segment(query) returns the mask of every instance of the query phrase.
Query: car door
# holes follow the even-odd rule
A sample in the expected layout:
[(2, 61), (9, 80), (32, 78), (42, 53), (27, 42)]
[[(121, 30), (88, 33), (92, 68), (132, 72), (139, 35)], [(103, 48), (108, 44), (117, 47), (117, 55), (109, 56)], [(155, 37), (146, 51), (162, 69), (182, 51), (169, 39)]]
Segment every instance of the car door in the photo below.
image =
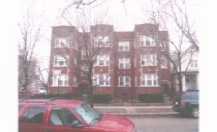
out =
[(21, 112), (19, 118), (19, 132), (44, 132), (45, 130), (45, 119), (46, 107), (44, 106), (33, 106), (29, 105), (26, 109)]
[[(76, 116), (70, 109), (71, 108), (66, 108), (54, 107), (50, 109), (49, 118), (46, 129), (46, 132), (97, 132), (97, 130), (93, 130), (85, 124), (79, 119)], [(76, 122), (81, 125), (80, 126), (78, 125), (75, 127), (72, 126), (73, 122)]]

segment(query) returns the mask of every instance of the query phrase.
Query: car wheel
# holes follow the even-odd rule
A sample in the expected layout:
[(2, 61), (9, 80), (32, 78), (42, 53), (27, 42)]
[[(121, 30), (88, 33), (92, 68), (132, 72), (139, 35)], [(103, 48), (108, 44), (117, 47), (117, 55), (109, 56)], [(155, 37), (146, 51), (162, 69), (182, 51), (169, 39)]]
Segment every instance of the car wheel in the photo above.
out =
[(195, 118), (198, 118), (199, 116), (199, 108), (197, 107), (193, 107), (191, 110), (191, 116)]

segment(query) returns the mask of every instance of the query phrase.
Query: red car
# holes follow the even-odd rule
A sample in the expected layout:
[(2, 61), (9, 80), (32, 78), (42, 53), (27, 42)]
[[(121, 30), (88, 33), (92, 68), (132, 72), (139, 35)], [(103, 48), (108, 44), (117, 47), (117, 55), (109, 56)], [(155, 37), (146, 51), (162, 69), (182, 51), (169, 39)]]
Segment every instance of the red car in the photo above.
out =
[(101, 114), (96, 111), (81, 101), (77, 100), (50, 99), (24, 99), (19, 101), (19, 132), (134, 132), (134, 125), (131, 120), (123, 116), (119, 116), (110, 114)]

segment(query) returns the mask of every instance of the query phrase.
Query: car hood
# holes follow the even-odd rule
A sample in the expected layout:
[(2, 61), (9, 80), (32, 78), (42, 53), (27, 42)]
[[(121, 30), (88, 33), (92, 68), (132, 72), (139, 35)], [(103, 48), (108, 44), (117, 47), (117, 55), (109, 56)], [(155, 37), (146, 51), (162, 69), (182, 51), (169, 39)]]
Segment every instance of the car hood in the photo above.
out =
[(127, 118), (123, 116), (119, 116), (110, 114), (103, 114), (103, 118), (100, 121), (95, 127), (100, 127), (108, 130), (112, 130), (120, 132), (132, 132), (134, 128), (134, 125), (132, 121)]

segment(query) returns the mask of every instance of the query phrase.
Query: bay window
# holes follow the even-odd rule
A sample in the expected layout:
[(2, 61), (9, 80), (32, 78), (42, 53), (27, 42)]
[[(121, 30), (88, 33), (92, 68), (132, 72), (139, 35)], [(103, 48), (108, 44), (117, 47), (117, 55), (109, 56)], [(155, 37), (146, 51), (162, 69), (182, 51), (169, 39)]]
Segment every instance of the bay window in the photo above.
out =
[(60, 74), (58, 75), (54, 75), (53, 80), (53, 86), (68, 86), (68, 75), (66, 74)]
[(156, 46), (156, 44), (154, 38), (150, 36), (144, 35), (140, 35), (140, 46)]
[(95, 63), (95, 67), (96, 65), (101, 66), (109, 66), (110, 56), (108, 55), (98, 55), (96, 62)]
[(68, 56), (65, 56), (57, 55), (55, 56), (54, 57), (54, 66), (67, 66), (68, 64)]
[(130, 76), (119, 76), (119, 86), (123, 87), (121, 86), (128, 86), (126, 87), (130, 86)]
[(110, 39), (108, 35), (103, 35), (105, 36), (98, 36), (94, 37), (94, 46), (97, 46), (95, 47), (100, 46), (109, 46), (110, 44)]
[(119, 69), (129, 69), (130, 67), (130, 58), (119, 58)]
[(141, 86), (158, 86), (157, 75), (155, 74), (142, 74), (141, 79)]
[(157, 59), (156, 54), (142, 54), (141, 57), (141, 66), (156, 66), (157, 64)]
[(129, 51), (129, 41), (120, 41), (119, 44), (119, 51)]
[(56, 37), (55, 40), (55, 48), (62, 48), (69, 47), (69, 43), (70, 39), (69, 37)]
[(94, 85), (105, 86), (110, 86), (110, 76), (107, 74), (95, 74), (93, 80)]

